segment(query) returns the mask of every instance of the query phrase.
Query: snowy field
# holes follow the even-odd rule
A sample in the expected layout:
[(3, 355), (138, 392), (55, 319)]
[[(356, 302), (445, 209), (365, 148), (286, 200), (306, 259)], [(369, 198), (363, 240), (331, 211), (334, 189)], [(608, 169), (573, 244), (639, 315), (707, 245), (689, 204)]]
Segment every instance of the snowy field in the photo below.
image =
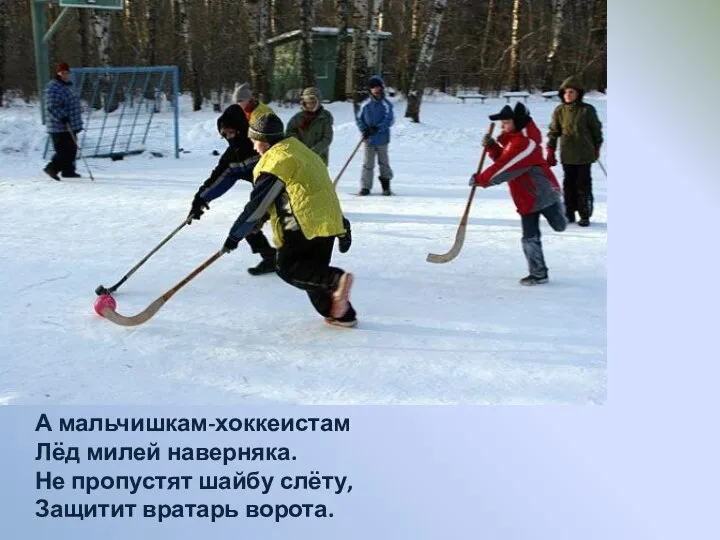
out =
[[(355, 329), (329, 328), (315, 312), (304, 294), (271, 275), (252, 277), (245, 270), (259, 260), (245, 244), (219, 260), (171, 299), (147, 324), (133, 328), (118, 327), (94, 314), (95, 287), (112, 285), (186, 217), (194, 193), (218, 161), (212, 150), (224, 150), (211, 109), (193, 113), (185, 99), (181, 116), (181, 158), (153, 157), (149, 152), (120, 161), (89, 159), (96, 181), (92, 183), (81, 160), (77, 167), (83, 178), (54, 182), (42, 173), (45, 136), (37, 108), (18, 103), (0, 110), (0, 306), (0, 404), (223, 404), (270, 402), (316, 404), (602, 404), (606, 399), (607, 181), (599, 167), (593, 166), (595, 212), (589, 229), (570, 225), (564, 233), (555, 233), (543, 222), (543, 241), (551, 282), (539, 287), (522, 287), (516, 282), (528, 273), (520, 244), (521, 224), (505, 186), (477, 190), (463, 251), (452, 263), (436, 265), (424, 261), (428, 252), (443, 253), (450, 248), (469, 192), (468, 177), (476, 169), (490, 113), (498, 111), (506, 100), (461, 104), (451, 97), (424, 100), (419, 126), (402, 119), (406, 103), (398, 101), (390, 151), (396, 197), (380, 197), (378, 184), (372, 197), (356, 197), (362, 158), (360, 151), (337, 186), (343, 209), (353, 224), (353, 246), (347, 254), (335, 253), (333, 263), (357, 276), (351, 297), (361, 324)], [(250, 185), (241, 181), (200, 220), (185, 228), (117, 291), (118, 313), (136, 314), (220, 248), (248, 196)], [(330, 174), (334, 178), (359, 139), (349, 103), (328, 106), (335, 118), (335, 140), (331, 148)], [(170, 153), (171, 117), (165, 112), (155, 119), (148, 149)], [(544, 135), (556, 103), (533, 97), (527, 104)], [(585, 99), (596, 107), (607, 134), (605, 96), (592, 94)], [(285, 122), (298, 109), (274, 107)]]

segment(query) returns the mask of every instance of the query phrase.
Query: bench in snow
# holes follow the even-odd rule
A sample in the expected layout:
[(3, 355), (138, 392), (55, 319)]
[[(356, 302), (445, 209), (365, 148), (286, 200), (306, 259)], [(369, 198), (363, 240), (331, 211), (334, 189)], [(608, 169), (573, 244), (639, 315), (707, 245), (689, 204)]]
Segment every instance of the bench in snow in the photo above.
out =
[(527, 92), (505, 92), (502, 97), (506, 99), (507, 103), (510, 103), (510, 100), (514, 98), (523, 98), (526, 103), (528, 98), (530, 94)]
[(465, 100), (470, 99), (480, 99), (482, 104), (484, 104), (484, 100), (486, 99), (486, 96), (482, 94), (459, 94), (455, 96), (463, 102), (461, 103), (465, 103)]

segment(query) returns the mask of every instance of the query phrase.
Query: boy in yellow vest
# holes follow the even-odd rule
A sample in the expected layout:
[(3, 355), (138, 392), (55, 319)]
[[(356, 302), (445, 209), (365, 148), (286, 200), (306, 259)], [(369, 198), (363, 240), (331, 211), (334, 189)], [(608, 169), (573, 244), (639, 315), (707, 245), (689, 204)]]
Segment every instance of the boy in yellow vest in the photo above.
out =
[(327, 169), (321, 158), (296, 138), (285, 136), (283, 122), (274, 114), (266, 114), (251, 122), (248, 134), (261, 158), (253, 170), (254, 186), (250, 200), (232, 227), (223, 248), (226, 253), (237, 248), (239, 242), (267, 219), (271, 219), (275, 244), (278, 249), (276, 264), (278, 275), (289, 284), (307, 292), (311, 302), (328, 324), (353, 328), (357, 323), (356, 313), (349, 301), (349, 294), (353, 279), (353, 275), (330, 265), (335, 237), (346, 235), (341, 207)]

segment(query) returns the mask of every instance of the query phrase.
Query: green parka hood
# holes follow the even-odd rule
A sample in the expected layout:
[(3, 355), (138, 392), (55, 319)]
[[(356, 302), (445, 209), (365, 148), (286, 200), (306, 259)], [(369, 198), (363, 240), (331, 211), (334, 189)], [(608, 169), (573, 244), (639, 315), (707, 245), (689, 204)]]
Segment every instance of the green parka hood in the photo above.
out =
[(585, 91), (583, 86), (576, 77), (570, 76), (563, 81), (558, 92), (561, 102), (564, 102), (563, 97), (563, 93), (565, 89), (569, 88), (573, 88), (578, 91), (579, 96), (577, 101), (582, 102)]

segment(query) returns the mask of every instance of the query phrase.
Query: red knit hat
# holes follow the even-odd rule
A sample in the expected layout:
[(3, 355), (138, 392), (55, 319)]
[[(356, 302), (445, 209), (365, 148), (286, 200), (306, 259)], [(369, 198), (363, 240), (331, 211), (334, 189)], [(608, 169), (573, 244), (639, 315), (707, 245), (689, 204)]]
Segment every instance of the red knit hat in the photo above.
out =
[(56, 64), (55, 74), (56, 73), (58, 73), (62, 71), (70, 71), (70, 67), (68, 63), (64, 62), (60, 62)]

